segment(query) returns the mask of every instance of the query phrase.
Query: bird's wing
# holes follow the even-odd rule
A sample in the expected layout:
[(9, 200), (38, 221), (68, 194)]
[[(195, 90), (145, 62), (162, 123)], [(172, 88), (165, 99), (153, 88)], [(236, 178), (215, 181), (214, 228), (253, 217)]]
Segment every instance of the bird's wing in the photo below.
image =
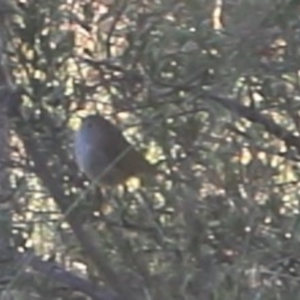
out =
[(122, 170), (126, 170), (128, 174), (132, 175), (145, 172), (150, 172), (154, 171), (154, 167), (145, 159), (141, 153), (134, 149), (132, 145), (126, 140), (121, 131), (117, 128), (110, 124), (106, 131), (107, 135), (106, 134), (107, 139), (105, 145), (105, 152), (111, 162), (115, 164), (116, 167)]

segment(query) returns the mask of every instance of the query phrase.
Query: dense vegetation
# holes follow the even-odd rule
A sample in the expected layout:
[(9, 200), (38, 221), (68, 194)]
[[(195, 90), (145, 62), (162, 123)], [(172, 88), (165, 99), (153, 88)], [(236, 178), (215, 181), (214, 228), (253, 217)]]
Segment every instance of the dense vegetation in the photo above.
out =
[[(32, 262), (25, 263), (13, 277), (31, 276), (26, 287), (14, 280), (5, 288), (31, 299), (35, 293), (42, 299), (72, 299), (88, 295), (94, 299), (299, 299), (299, 207), (300, 97), (299, 64), (300, 44), (300, 18), (298, 1), (276, 0), (191, 0), (181, 1), (119, 0), (26, 0), (18, 4), (22, 12), (14, 17), (9, 28), (8, 54), (13, 82), (18, 91), (9, 106), (9, 122), (11, 130), (10, 172), (14, 248), (35, 252), (31, 257), (47, 259), (67, 272), (59, 282), (55, 273), (50, 275), (33, 264), (33, 271), (27, 268)], [(158, 163), (157, 176), (149, 176), (139, 182), (131, 180), (125, 187), (102, 188), (96, 194), (88, 186), (87, 181), (74, 162), (72, 150), (72, 138), (81, 117), (97, 110), (118, 125), (130, 141), (153, 163)], [(84, 279), (84, 288), (73, 282), (67, 289), (66, 277), (76, 274)], [(108, 212), (104, 216), (99, 213), (104, 201)], [(97, 296), (90, 291), (99, 288)]]

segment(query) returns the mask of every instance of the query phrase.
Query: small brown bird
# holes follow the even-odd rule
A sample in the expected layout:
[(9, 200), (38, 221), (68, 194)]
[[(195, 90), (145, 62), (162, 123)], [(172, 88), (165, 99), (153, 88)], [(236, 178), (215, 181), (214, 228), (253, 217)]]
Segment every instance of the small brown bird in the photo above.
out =
[(152, 173), (155, 171), (155, 167), (146, 160), (141, 153), (137, 151), (130, 145), (117, 127), (101, 116), (97, 114), (98, 115), (90, 115), (85, 118), (75, 136), (75, 140), (74, 147), (76, 160), (79, 167), (89, 178), (90, 180), (95, 181), (95, 180), (107, 185), (116, 185), (125, 182), (129, 177), (139, 175), (143, 173)]

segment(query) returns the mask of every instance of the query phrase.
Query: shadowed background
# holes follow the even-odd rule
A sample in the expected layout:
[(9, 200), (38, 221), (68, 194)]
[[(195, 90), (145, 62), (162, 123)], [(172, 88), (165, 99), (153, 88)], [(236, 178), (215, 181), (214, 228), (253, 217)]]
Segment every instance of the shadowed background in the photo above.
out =
[[(21, 91), (10, 103), (11, 141), (9, 166), (11, 187), (13, 191), (13, 222), (15, 246), (21, 248), (32, 248), (38, 256), (50, 258), (64, 268), (116, 293), (123, 299), (281, 299), (298, 299), (299, 289), (299, 182), (299, 76), (300, 22), (298, 1), (229, 1), (225, 0), (157, 1), (104, 1), (29, 0), (18, 3), (23, 15), (15, 17), (10, 30), (9, 58), (14, 82)], [(118, 126), (129, 141), (152, 163), (159, 162), (159, 174), (138, 182), (132, 180), (122, 187), (107, 188), (98, 195), (92, 193), (88, 181), (75, 164), (73, 152), (73, 137), (82, 117), (97, 111)], [(33, 276), (32, 285), (25, 288), (43, 299), (71, 299), (77, 297), (74, 292), (45, 277)], [(102, 217), (99, 209), (102, 199), (110, 205), (109, 211)], [(25, 287), (12, 285), (11, 289), (21, 293)]]

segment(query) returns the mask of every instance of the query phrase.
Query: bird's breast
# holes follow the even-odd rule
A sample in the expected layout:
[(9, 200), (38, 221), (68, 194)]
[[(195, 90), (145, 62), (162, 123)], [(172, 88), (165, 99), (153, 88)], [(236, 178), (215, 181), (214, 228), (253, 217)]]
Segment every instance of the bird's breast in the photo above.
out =
[(86, 135), (82, 134), (82, 132), (78, 132), (75, 137), (74, 147), (75, 157), (78, 164), (81, 170), (81, 171), (86, 172), (89, 164), (89, 159), (90, 159), (93, 146), (90, 140), (88, 139)]

